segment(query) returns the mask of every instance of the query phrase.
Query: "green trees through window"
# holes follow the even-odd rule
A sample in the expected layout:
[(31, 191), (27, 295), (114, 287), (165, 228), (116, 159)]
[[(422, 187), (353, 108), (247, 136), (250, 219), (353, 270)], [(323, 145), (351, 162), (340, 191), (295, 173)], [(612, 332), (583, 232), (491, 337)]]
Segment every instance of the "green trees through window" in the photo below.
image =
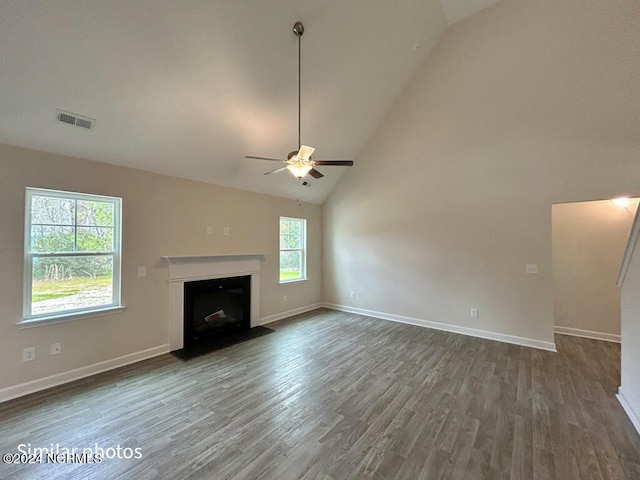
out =
[(279, 279), (281, 283), (306, 279), (306, 220), (304, 219), (285, 217), (280, 217), (280, 274)]
[(25, 244), (26, 274), (28, 281), (25, 287), (25, 318), (88, 310), (119, 304), (120, 238), (120, 199), (116, 198), (39, 189), (27, 189), (26, 240)]

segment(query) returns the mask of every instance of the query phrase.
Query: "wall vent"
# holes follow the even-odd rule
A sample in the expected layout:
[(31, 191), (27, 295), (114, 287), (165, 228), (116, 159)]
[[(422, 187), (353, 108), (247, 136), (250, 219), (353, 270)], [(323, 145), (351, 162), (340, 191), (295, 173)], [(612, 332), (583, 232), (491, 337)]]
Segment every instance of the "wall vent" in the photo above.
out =
[(94, 129), (96, 120), (91, 118), (70, 112), (58, 109), (56, 112), (56, 117), (58, 122), (63, 123), (85, 129), (90, 130)]

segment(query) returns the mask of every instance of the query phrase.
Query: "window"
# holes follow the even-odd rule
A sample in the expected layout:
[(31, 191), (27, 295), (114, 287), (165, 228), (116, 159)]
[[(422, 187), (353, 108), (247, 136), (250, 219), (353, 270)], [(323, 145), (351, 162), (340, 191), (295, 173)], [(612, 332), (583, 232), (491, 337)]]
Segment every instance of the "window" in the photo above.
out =
[(306, 279), (306, 220), (302, 219), (285, 217), (280, 217), (280, 273), (279, 277), (280, 283), (298, 281)]
[(24, 320), (36, 320), (66, 317), (83, 313), (101, 311), (120, 306), (121, 218), (121, 198), (30, 188), (26, 189)]

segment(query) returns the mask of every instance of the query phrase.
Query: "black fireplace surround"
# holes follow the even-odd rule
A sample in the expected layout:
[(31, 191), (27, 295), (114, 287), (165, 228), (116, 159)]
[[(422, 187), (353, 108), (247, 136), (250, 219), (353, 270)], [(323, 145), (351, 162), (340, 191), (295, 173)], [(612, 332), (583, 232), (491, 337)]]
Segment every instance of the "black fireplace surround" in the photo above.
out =
[(251, 276), (246, 276), (232, 277), (188, 282), (184, 282), (184, 348), (188, 349), (212, 340), (217, 340), (250, 329), (250, 318)]
[(273, 330), (260, 326), (251, 328), (251, 275), (184, 282), (183, 349), (174, 351), (174, 355), (183, 360), (187, 360), (208, 352), (232, 345), (273, 332)]

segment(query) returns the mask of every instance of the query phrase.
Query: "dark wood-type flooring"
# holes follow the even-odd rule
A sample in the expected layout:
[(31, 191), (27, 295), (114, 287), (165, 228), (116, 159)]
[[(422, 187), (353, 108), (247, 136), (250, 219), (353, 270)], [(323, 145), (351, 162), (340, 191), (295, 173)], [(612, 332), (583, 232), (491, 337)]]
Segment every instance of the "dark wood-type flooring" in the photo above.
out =
[(106, 459), (100, 464), (65, 464), (0, 465), (0, 477), (14, 479), (261, 479), (503, 479), (640, 479), (640, 438), (614, 396), (619, 384), (619, 344), (557, 335), (558, 354), (328, 310), (321, 310), (271, 325), (275, 333), (182, 363), (170, 354), (39, 393), (0, 404), (0, 453), (17, 452), (17, 445), (74, 447), (141, 448), (142, 459)]

